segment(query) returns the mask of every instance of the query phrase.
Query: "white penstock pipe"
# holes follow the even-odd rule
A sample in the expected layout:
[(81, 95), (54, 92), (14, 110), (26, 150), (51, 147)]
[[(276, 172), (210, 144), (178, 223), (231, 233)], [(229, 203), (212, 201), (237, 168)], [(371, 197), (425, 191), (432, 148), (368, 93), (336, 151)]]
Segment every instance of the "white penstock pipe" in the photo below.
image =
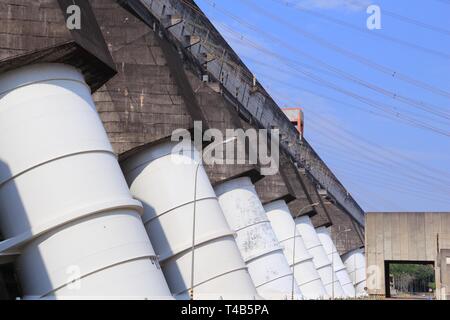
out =
[(291, 271), (282, 249), (269, 221), (259, 198), (249, 177), (242, 177), (222, 183), (214, 188), (226, 218), (230, 226), (236, 233), (236, 240), (242, 256), (248, 267), (250, 274), (259, 294), (266, 299), (302, 299), (301, 293)]
[(90, 91), (81, 73), (73, 67), (61, 64), (35, 64), (0, 75), (0, 225), (6, 240), (0, 243), (0, 254), (17, 254), (16, 268), (25, 299), (151, 299), (172, 298), (141, 220), (142, 205), (132, 198), (95, 107)]
[(300, 289), (305, 299), (322, 299), (327, 297), (326, 290), (316, 269), (313, 262), (313, 258), (307, 250), (303, 241), (300, 235), (297, 231), (295, 223), (287, 204), (284, 200), (278, 200), (265, 205), (264, 208), (270, 221), (274, 231), (283, 248), (285, 256), (290, 265)]
[(366, 286), (366, 263), (364, 251), (364, 248), (360, 248), (351, 251), (341, 256), (342, 260), (346, 267), (350, 277), (355, 287), (357, 297), (363, 297), (367, 295)]
[(345, 294), (334, 271), (331, 263), (311, 221), (309, 216), (304, 215), (295, 219), (297, 229), (303, 240), (309, 252), (313, 257), (314, 264), (320, 276), (330, 298), (344, 298)]
[(235, 242), (233, 233), (226, 221), (208, 177), (202, 165), (199, 154), (190, 141), (181, 143), (169, 142), (146, 148), (130, 157), (121, 164), (133, 195), (143, 203), (145, 212), (143, 218), (147, 232), (156, 251), (160, 258), (162, 268), (170, 288), (177, 299), (255, 299), (259, 298)]
[(322, 244), (329, 258), (332, 262), (334, 271), (345, 293), (347, 298), (356, 298), (356, 292), (353, 284), (350, 278), (346, 268), (343, 262), (331, 237), (329, 229), (325, 227), (321, 227), (316, 229), (317, 233)]

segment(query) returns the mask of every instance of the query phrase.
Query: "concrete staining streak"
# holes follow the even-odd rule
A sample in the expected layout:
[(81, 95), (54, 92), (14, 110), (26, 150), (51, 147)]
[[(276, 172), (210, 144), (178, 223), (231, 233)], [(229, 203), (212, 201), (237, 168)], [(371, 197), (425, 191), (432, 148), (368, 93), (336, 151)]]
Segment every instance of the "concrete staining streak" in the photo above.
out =
[(242, 253), (246, 262), (253, 259), (261, 252), (276, 249), (281, 249), (278, 241), (275, 237), (267, 236), (273, 233), (269, 220), (263, 215), (260, 214), (263, 209), (259, 200), (254, 197), (249, 197), (245, 194), (238, 194), (236, 197), (236, 212), (239, 213), (236, 217), (237, 221), (233, 224), (236, 232), (241, 232), (238, 238), (236, 239), (243, 250)]

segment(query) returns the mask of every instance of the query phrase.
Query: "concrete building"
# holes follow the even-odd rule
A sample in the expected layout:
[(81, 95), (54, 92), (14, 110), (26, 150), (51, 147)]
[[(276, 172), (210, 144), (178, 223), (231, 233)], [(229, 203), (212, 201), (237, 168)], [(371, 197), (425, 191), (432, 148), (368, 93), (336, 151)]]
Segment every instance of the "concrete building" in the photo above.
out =
[(369, 295), (389, 295), (389, 263), (405, 263), (432, 264), (435, 270), (436, 290), (436, 296), (440, 299), (450, 299), (450, 212), (374, 212), (366, 214), (366, 247), (365, 245), (367, 264), (367, 284)]

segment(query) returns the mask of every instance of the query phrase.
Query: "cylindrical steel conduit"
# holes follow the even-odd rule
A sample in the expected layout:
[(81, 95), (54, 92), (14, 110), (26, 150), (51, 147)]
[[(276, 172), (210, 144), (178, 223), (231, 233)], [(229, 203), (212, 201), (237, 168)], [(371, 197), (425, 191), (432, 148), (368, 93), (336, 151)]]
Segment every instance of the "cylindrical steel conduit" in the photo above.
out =
[[(252, 299), (259, 298), (235, 242), (234, 235), (227, 223), (205, 170), (200, 164), (201, 159), (198, 152), (190, 142), (168, 142), (147, 148), (135, 154), (121, 164), (133, 195), (143, 203), (145, 212), (143, 218), (146, 229), (157, 254), (159, 255), (162, 267), (172, 293), (179, 299), (188, 299), (191, 287), (192, 276), (192, 251), (193, 233), (195, 228), (194, 267), (194, 299)], [(194, 204), (195, 206), (195, 227), (194, 222)]]
[(73, 67), (61, 64), (35, 64), (0, 75), (0, 225), (6, 240), (0, 243), (0, 252), (19, 252), (16, 267), (25, 298), (46, 299), (103, 298), (172, 298), (140, 218), (141, 204), (132, 198), (96, 110), (90, 91), (81, 73)]
[(316, 269), (313, 262), (313, 258), (308, 251), (299, 233), (297, 232), (295, 222), (287, 205), (284, 200), (278, 200), (265, 205), (264, 208), (270, 221), (274, 231), (283, 248), (286, 259), (293, 270), (296, 281), (305, 299), (320, 299), (327, 298), (326, 290)]
[(324, 248), (320, 241), (318, 236), (309, 216), (304, 215), (295, 219), (297, 229), (303, 240), (309, 252), (313, 257), (314, 264), (320, 276), (329, 296), (332, 298), (342, 298), (346, 296), (336, 276), (332, 267), (332, 264), (326, 253)]
[(215, 187), (215, 191), (230, 227), (237, 233), (236, 240), (242, 256), (248, 267), (250, 274), (259, 294), (266, 299), (292, 299), (292, 284), (294, 284), (294, 299), (301, 299), (301, 293), (291, 271), (278, 240), (272, 228), (262, 205), (258, 197), (254, 186), (249, 177), (242, 177), (222, 183)]
[(355, 287), (357, 297), (367, 296), (366, 285), (366, 264), (365, 257), (364, 248), (360, 248), (351, 251), (341, 256), (343, 262), (347, 269), (349, 275)]
[(325, 227), (321, 227), (316, 229), (319, 238), (329, 258), (333, 264), (333, 268), (338, 279), (347, 297), (352, 298), (356, 298), (356, 292), (351, 279), (350, 278), (346, 268), (341, 259), (341, 258), (331, 237), (329, 229)]

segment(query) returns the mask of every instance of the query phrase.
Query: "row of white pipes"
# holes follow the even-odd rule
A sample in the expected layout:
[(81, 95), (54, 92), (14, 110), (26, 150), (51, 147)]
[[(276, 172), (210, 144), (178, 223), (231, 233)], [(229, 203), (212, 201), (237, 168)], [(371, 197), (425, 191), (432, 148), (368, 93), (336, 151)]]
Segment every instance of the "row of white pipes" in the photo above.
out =
[(356, 297), (355, 289), (327, 230), (315, 230), (308, 216), (299, 217), (294, 221), (285, 201), (277, 201), (263, 207), (249, 177), (242, 177), (221, 183), (213, 189), (201, 162), (200, 155), (189, 141), (182, 143), (168, 142), (142, 150), (122, 163), (122, 167), (133, 196), (144, 204), (143, 220), (152, 243), (158, 256), (169, 287), (176, 298), (185, 299), (193, 296), (199, 299), (319, 299)]
[(170, 291), (165, 282), (154, 251), (141, 221), (142, 205), (132, 198), (91, 96), (91, 92), (80, 72), (74, 68), (63, 64), (36, 64), (0, 75), (0, 228), (6, 240), (0, 243), (0, 255), (17, 254), (16, 269), (24, 297), (29, 299), (84, 298), (127, 298), (138, 299), (171, 297)]
[(147, 147), (125, 160), (120, 168), (98, 115), (88, 87), (79, 71), (72, 67), (60, 64), (36, 64), (0, 75), (0, 228), (7, 240), (0, 242), (0, 255), (16, 255), (16, 267), (25, 299), (95, 298), (162, 299), (318, 299), (358, 297), (365, 292), (365, 260), (362, 251), (350, 252), (341, 259), (326, 228), (315, 230), (308, 216), (294, 218), (283, 200), (263, 206), (250, 179), (245, 177), (224, 182), (213, 188), (201, 163), (200, 155), (190, 141), (183, 144), (171, 142)]

